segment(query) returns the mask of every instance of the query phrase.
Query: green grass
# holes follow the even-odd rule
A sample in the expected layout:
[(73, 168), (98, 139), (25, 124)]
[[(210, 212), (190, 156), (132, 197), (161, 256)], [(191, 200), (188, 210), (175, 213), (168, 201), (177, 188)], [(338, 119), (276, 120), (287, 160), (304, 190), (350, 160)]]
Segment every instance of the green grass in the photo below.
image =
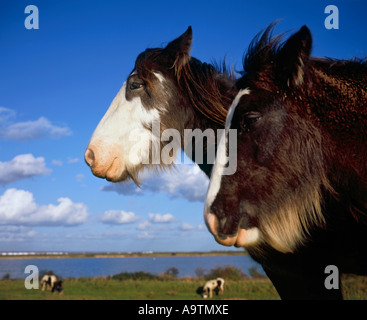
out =
[[(95, 278), (64, 279), (64, 290), (61, 294), (48, 291), (34, 290), (27, 290), (24, 286), (24, 280), (0, 280), (0, 300), (14, 300), (122, 300), (203, 300), (201, 296), (196, 293), (196, 290), (205, 283), (205, 280), (198, 278), (176, 279), (156, 280), (120, 280), (109, 278), (99, 277)], [(268, 279), (258, 279), (244, 278), (240, 280), (230, 280), (226, 281), (225, 291), (223, 295), (217, 296), (214, 294), (213, 299), (228, 299), (269, 300), (280, 299), (271, 283)], [(356, 300), (367, 300), (367, 277), (355, 276), (343, 276), (343, 290), (345, 299)]]
[[(94, 278), (64, 279), (64, 289), (61, 294), (48, 291), (34, 290), (36, 289), (28, 290), (24, 288), (24, 280), (4, 280), (0, 281), (0, 299), (13, 300), (101, 300), (107, 299), (112, 300), (118, 299), (124, 300), (202, 300), (202, 297), (196, 293), (197, 289), (205, 283), (205, 280), (201, 280), (196, 278), (185, 279), (159, 280), (118, 280), (98, 277)], [(247, 279), (236, 281), (227, 281), (224, 294), (219, 296), (213, 295), (213, 299), (279, 299), (278, 295), (268, 279), (261, 279), (257, 280)]]

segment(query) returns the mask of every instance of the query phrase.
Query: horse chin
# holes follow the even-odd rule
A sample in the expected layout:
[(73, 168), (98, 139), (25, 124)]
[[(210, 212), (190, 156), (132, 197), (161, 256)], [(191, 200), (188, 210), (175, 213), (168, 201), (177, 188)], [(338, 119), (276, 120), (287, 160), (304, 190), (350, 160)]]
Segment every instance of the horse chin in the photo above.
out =
[(127, 171), (124, 171), (122, 174), (118, 175), (107, 174), (105, 178), (107, 181), (116, 183), (126, 181), (130, 178)]
[(120, 160), (118, 157), (115, 157), (106, 172), (105, 176), (106, 180), (110, 181), (115, 182), (121, 181), (127, 178), (127, 171), (124, 169)]
[(138, 170), (134, 169), (130, 169), (130, 170), (127, 168), (120, 172), (118, 171), (116, 172), (109, 170), (106, 175), (106, 180), (112, 182), (116, 183), (121, 182), (126, 182), (132, 180), (139, 188), (140, 186), (140, 182), (137, 174)]

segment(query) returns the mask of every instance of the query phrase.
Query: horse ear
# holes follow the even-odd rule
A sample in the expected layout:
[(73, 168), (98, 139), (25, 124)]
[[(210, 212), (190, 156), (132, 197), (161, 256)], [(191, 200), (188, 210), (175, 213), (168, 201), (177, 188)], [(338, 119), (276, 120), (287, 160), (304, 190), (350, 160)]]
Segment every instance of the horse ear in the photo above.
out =
[(277, 71), (276, 71), (279, 76), (286, 83), (289, 88), (291, 86), (295, 87), (302, 84), (304, 82), (305, 70), (305, 66), (309, 58), (311, 52), (312, 42), (312, 37), (309, 29), (304, 25), (299, 31), (290, 37), (281, 49), (278, 54), (277, 67), (278, 65)]
[(190, 52), (192, 40), (192, 29), (190, 25), (187, 30), (179, 37), (168, 44), (164, 50), (165, 53), (169, 56), (172, 63), (170, 67), (175, 68), (175, 72), (178, 77), (180, 76), (181, 69), (187, 64), (190, 59)]

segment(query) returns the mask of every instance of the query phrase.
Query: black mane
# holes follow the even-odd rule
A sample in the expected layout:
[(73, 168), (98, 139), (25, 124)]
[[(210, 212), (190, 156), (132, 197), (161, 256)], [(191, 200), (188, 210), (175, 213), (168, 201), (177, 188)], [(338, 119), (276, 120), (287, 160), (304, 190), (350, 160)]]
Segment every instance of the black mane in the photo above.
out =
[[(276, 58), (277, 55), (283, 47), (285, 43), (283, 41), (284, 33), (273, 36), (273, 32), (275, 27), (278, 22), (277, 21), (272, 23), (263, 31), (258, 33), (251, 42), (246, 53), (243, 58), (243, 70), (240, 75), (249, 75), (257, 73), (277, 63)], [(367, 56), (364, 58), (355, 57), (350, 59), (339, 59), (327, 57), (321, 58), (315, 57), (311, 57), (309, 61), (316, 67), (320, 67), (329, 69), (331, 73), (343, 75), (346, 77), (353, 75), (353, 77), (360, 75), (361, 78), (365, 79), (367, 71)]]
[(279, 50), (283, 36), (283, 33), (273, 37), (273, 31), (275, 26), (278, 22), (272, 22), (263, 32), (259, 32), (253, 39), (250, 44), (246, 53), (243, 58), (243, 72), (241, 72), (242, 75), (247, 74), (253, 73), (259, 71), (265, 65), (269, 64)]

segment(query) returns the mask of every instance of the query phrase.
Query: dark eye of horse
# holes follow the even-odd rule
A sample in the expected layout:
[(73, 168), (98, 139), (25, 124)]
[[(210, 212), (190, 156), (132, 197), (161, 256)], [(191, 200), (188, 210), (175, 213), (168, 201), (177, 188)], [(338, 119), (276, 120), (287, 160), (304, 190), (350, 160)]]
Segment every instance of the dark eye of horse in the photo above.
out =
[(251, 126), (257, 122), (261, 119), (261, 114), (257, 112), (248, 112), (243, 115), (241, 122), (241, 128), (245, 129), (246, 132), (250, 132), (251, 128)]
[(134, 90), (142, 88), (144, 85), (144, 83), (142, 82), (131, 82), (129, 86), (130, 90)]

